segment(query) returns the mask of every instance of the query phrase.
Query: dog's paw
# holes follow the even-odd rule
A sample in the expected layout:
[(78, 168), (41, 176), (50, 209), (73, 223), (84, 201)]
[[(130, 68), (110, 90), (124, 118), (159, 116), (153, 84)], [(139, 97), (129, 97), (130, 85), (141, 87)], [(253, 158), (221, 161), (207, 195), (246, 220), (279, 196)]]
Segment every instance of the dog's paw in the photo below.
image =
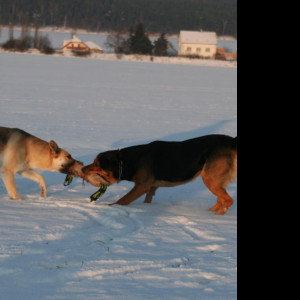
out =
[(224, 207), (222, 207), (220, 208), (216, 211), (217, 216), (218, 215), (224, 215), (228, 210), (228, 208)]
[(10, 196), (10, 200), (21, 200), (21, 197), (17, 195), (15, 196)]
[(45, 188), (41, 188), (40, 197), (45, 198), (47, 197), (47, 190)]

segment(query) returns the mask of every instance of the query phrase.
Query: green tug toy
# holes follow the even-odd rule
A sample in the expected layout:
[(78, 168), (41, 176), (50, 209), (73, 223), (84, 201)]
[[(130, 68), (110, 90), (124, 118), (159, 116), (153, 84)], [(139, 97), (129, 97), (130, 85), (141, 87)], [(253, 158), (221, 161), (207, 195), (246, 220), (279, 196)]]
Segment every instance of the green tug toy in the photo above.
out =
[(107, 185), (102, 183), (98, 191), (97, 191), (93, 194), (90, 196), (90, 201), (92, 202), (98, 200), (105, 192), (107, 188)]
[[(102, 183), (100, 186), (99, 190), (98, 190), (90, 196), (90, 202), (93, 202), (99, 199), (105, 192), (107, 188), (107, 185)], [(73, 176), (68, 174), (65, 179), (64, 182), (64, 186), (66, 186), (70, 185), (73, 179)]]
[(73, 177), (72, 176), (68, 174), (65, 179), (64, 182), (64, 186), (66, 186), (70, 185), (73, 179)]

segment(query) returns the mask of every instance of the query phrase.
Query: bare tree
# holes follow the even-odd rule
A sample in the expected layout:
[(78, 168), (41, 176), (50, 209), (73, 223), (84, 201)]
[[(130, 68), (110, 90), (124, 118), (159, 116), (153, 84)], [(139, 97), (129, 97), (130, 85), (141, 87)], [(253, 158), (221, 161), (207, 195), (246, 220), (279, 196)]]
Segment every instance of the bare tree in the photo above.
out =
[(63, 28), (66, 29), (67, 25), (67, 15), (65, 15), (64, 20)]
[(126, 30), (122, 28), (118, 28), (116, 32), (114, 34), (110, 35), (107, 36), (105, 44), (106, 47), (113, 50), (117, 55), (118, 57), (123, 53), (127, 53), (129, 50), (129, 46), (127, 42), (128, 38), (128, 36), (126, 36), (127, 31)]
[(21, 15), (21, 38), (22, 40), (26, 40), (28, 38), (29, 34), (29, 21), (28, 14), (25, 12), (24, 11)]
[(13, 29), (14, 31), (13, 26), (13, 15), (11, 12), (9, 15), (9, 40), (13, 40)]
[(76, 36), (77, 29), (77, 25), (75, 17), (73, 17), (72, 22), (71, 35), (72, 39), (75, 34)]
[(33, 14), (34, 20), (34, 44), (33, 46), (34, 48), (38, 48), (38, 43), (39, 35), (38, 37), (39, 23), (39, 19), (40, 15), (36, 13)]

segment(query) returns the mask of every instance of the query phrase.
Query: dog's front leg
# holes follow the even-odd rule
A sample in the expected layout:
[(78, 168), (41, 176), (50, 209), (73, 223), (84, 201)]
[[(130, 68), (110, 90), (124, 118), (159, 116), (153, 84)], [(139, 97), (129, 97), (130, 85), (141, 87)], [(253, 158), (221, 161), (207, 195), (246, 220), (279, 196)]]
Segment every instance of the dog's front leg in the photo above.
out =
[(41, 190), (40, 196), (42, 197), (46, 197), (47, 195), (47, 190), (45, 181), (42, 175), (35, 171), (31, 169), (27, 170), (26, 170), (19, 172), (20, 175), (24, 177), (34, 181), (40, 186)]
[(119, 200), (111, 205), (116, 205), (114, 204), (123, 205), (127, 205), (134, 201), (140, 197), (149, 190), (149, 187), (144, 185), (145, 184), (136, 184), (130, 192), (129, 192)]
[(155, 194), (155, 193), (158, 188), (158, 187), (153, 186), (146, 195), (144, 202), (145, 203), (150, 203), (152, 202), (152, 198)]
[(21, 199), (18, 194), (17, 189), (15, 183), (14, 177), (14, 173), (10, 171), (2, 171), (2, 177), (7, 191), (11, 199), (12, 199), (16, 200)]

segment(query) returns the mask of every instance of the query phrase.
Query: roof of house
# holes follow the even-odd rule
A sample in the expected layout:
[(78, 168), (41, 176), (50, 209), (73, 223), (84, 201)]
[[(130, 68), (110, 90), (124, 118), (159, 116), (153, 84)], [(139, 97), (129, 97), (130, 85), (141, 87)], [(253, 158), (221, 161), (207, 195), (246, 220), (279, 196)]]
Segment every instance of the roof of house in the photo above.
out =
[(64, 40), (63, 43), (63, 49), (66, 46), (71, 43), (77, 42), (78, 43), (82, 43), (90, 49), (95, 50), (101, 50), (102, 52), (102, 48), (93, 42), (92, 41), (84, 42), (83, 42), (75, 35), (74, 34), (71, 40)]
[(195, 31), (180, 31), (180, 38), (181, 43), (194, 44), (217, 44), (217, 36), (215, 32)]
[(90, 49), (95, 50), (101, 50), (102, 52), (102, 48), (93, 42), (91, 41), (86, 41), (88, 42), (84, 42), (86, 46), (87, 45)]
[(63, 43), (64, 45), (69, 43), (72, 42), (83, 42), (75, 35), (74, 34), (71, 40), (64, 40)]

